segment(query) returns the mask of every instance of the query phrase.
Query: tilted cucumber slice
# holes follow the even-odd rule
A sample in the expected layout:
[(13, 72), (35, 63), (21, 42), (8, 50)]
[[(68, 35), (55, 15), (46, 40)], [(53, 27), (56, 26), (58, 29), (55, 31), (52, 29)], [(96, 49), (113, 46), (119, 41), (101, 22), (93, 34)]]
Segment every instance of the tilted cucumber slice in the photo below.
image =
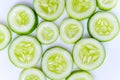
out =
[(113, 14), (109, 12), (97, 12), (97, 13), (93, 15), (90, 19), (88, 23), (88, 30), (91, 36), (95, 38), (100, 41), (109, 41), (113, 39), (115, 38), (113, 37), (117, 37), (115, 36), (119, 33), (119, 29), (120, 25), (119, 27), (119, 22), (116, 16)]
[(86, 39), (81, 39), (81, 40), (77, 42), (73, 49), (73, 58), (75, 62), (75, 63), (80, 69), (85, 70), (93, 70), (99, 67), (100, 67), (100, 66), (104, 61), (106, 55), (104, 47), (103, 47), (101, 43), (96, 40), (91, 38), (84, 38)]
[(94, 80), (93, 76), (88, 72), (86, 71), (76, 71), (72, 72), (72, 74), (65, 80)]
[(12, 37), (12, 35), (10, 31), (5, 25), (1, 24), (0, 25), (0, 50), (4, 49), (9, 43), (11, 41)]
[(102, 10), (110, 10), (114, 8), (117, 4), (118, 0), (97, 0), (98, 7)]
[(54, 23), (50, 22), (43, 22), (38, 25), (37, 32), (36, 33), (38, 34), (36, 34), (39, 41), (44, 44), (49, 44), (55, 42), (57, 40), (59, 33), (59, 31), (57, 27)]
[(37, 14), (41, 17), (46, 20), (51, 20), (49, 21), (54, 20), (55, 20), (61, 16), (64, 10), (65, 4), (65, 0), (34, 0), (34, 7)]
[(40, 69), (32, 68), (28, 68), (30, 69), (25, 69), (20, 73), (20, 77), (19, 80), (46, 80), (45, 77), (45, 76), (42, 71), (38, 70)]
[(62, 40), (66, 43), (70, 43), (68, 44), (74, 43), (80, 39), (82, 37), (83, 33), (84, 32), (82, 23), (76, 20), (72, 19), (67, 19), (63, 20), (63, 22), (61, 23), (60, 32), (60, 36)]
[(69, 75), (71, 73), (73, 66), (72, 58), (70, 54), (67, 50), (60, 47), (54, 47), (52, 48), (47, 50), (44, 54), (42, 62), (42, 68), (44, 73), (51, 79), (55, 80), (59, 80), (63, 79)]
[(30, 36), (19, 36), (21, 37), (17, 37), (12, 43), (9, 47), (9, 54), (8, 55), (11, 62), (16, 66), (22, 68), (29, 68), (35, 66), (40, 59), (41, 57), (41, 53), (42, 49), (41, 51), (41, 45), (40, 44), (34, 37)]
[(35, 13), (31, 8), (27, 6), (22, 4), (20, 4), (13, 6), (13, 8), (9, 11), (8, 16), (8, 24), (13, 31), (18, 34), (28, 34), (32, 32), (37, 25), (38, 22), (36, 21), (38, 21), (37, 18), (36, 14)]
[(91, 16), (94, 12), (96, 8), (96, 0), (66, 0), (66, 9), (69, 16), (75, 19), (76, 19), (80, 20), (85, 19)]

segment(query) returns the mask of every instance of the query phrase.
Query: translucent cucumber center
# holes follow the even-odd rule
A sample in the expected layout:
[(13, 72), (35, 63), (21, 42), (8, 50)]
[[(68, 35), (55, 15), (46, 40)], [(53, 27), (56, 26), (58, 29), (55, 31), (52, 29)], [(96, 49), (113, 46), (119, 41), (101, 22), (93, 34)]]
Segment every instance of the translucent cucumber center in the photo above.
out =
[(41, 80), (37, 75), (33, 74), (29, 75), (28, 74), (25, 78), (25, 80)]
[(64, 72), (65, 72), (66, 68), (67, 68), (67, 64), (65, 60), (64, 56), (58, 53), (54, 53), (56, 54), (52, 54), (48, 59), (47, 64), (48, 70), (56, 74), (60, 74)]
[(100, 56), (100, 52), (98, 48), (96, 46), (92, 44), (85, 44), (85, 46), (84, 44), (80, 50), (80, 59), (82, 60), (83, 64), (84, 64), (88, 65), (93, 63), (97, 61), (98, 60)]
[(44, 27), (43, 29), (42, 27), (42, 31), (41, 34), (43, 39), (46, 40), (51, 40), (53, 38), (54, 34), (54, 30), (49, 27)]
[(54, 14), (58, 8), (59, 4), (59, 0), (39, 0), (39, 5), (42, 10), (43, 11), (45, 12), (43, 13), (50, 14)]
[(113, 0), (103, 0), (101, 1), (105, 4), (109, 4), (113, 3)]
[(86, 78), (75, 78), (77, 79), (73, 79), (76, 80), (86, 80)]
[(18, 11), (15, 17), (15, 20), (18, 25), (27, 25), (29, 21), (29, 17), (27, 13), (24, 11), (20, 11), (19, 13)]
[(90, 9), (91, 5), (92, 7), (91, 0), (72, 0), (73, 10), (79, 13), (85, 12)]
[(97, 33), (98, 34), (104, 36), (108, 35), (112, 32), (114, 28), (113, 29), (113, 25), (108, 19), (104, 18), (98, 18), (100, 19), (96, 20), (95, 24), (94, 27), (95, 25), (95, 30)]
[(5, 37), (4, 32), (3, 34), (0, 30), (0, 45), (5, 39)]
[(24, 41), (20, 42), (15, 46), (14, 53), (17, 59), (22, 63), (26, 63), (26, 64), (31, 62), (33, 60), (35, 51), (35, 47), (33, 43), (28, 41)]
[(69, 39), (73, 38), (78, 34), (79, 30), (80, 30), (78, 26), (74, 24), (70, 24), (65, 27), (65, 32), (67, 36)]

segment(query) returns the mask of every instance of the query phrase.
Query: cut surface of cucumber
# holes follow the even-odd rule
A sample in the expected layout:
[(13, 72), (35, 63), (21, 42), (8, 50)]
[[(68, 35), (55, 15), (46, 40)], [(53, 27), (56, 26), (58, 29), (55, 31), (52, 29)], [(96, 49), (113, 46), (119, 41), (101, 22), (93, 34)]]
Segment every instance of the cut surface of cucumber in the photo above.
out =
[(10, 31), (5, 25), (1, 24), (0, 25), (0, 50), (4, 49), (9, 43), (11, 41), (12, 35)]
[(73, 49), (73, 58), (75, 63), (80, 69), (85, 70), (93, 70), (101, 66), (102, 63), (104, 62), (106, 54), (105, 51), (104, 47), (103, 47), (101, 43), (96, 40), (91, 38), (84, 38), (86, 39), (81, 39), (81, 40), (77, 42)]
[(72, 58), (70, 54), (67, 50), (60, 47), (55, 47), (48, 49), (45, 53), (43, 57), (42, 64), (42, 69), (45, 74), (51, 79), (56, 80), (61, 80), (68, 76), (71, 72), (73, 67), (73, 65)]
[(82, 23), (76, 20), (72, 19), (67, 19), (63, 20), (63, 22), (61, 23), (60, 32), (60, 36), (62, 40), (66, 43), (72, 44), (79, 40), (82, 36), (84, 31)]
[(116, 16), (113, 14), (109, 12), (98, 12), (92, 16), (88, 22), (88, 30), (90, 35), (100, 41), (109, 41), (115, 38), (116, 36), (119, 32), (119, 26), (120, 28), (119, 23), (119, 22)]
[(75, 19), (76, 19), (80, 20), (85, 19), (91, 16), (94, 12), (96, 8), (96, 0), (66, 0), (66, 9), (69, 16)]
[(93, 76), (88, 72), (84, 71), (76, 71), (72, 72), (72, 74), (65, 80), (94, 80)]
[(20, 74), (19, 80), (46, 80), (45, 77), (45, 76), (42, 71), (38, 70), (40, 69), (32, 68), (28, 68), (30, 69), (24, 69)]
[(114, 8), (117, 4), (118, 0), (97, 0), (98, 7), (102, 10), (110, 10)]
[(8, 16), (8, 24), (13, 31), (18, 34), (28, 34), (32, 32), (37, 25), (38, 21), (37, 23), (37, 17), (35, 13), (31, 8), (27, 6), (22, 4), (20, 4), (13, 6), (13, 8), (9, 11)]
[(41, 17), (46, 20), (51, 20), (49, 21), (54, 20), (55, 20), (61, 16), (64, 10), (65, 4), (65, 0), (34, 0), (34, 7), (37, 14)]
[(50, 22), (43, 22), (38, 25), (37, 32), (36, 33), (38, 34), (36, 34), (39, 41), (44, 44), (49, 44), (55, 42), (57, 40), (59, 33), (59, 31), (57, 27), (54, 23)]
[(33, 37), (31, 36), (19, 36), (21, 37), (17, 37), (12, 43), (9, 47), (9, 54), (8, 55), (11, 62), (16, 66), (22, 68), (27, 68), (34, 67), (40, 59), (41, 57), (41, 53), (42, 55), (41, 51), (42, 52), (40, 43)]

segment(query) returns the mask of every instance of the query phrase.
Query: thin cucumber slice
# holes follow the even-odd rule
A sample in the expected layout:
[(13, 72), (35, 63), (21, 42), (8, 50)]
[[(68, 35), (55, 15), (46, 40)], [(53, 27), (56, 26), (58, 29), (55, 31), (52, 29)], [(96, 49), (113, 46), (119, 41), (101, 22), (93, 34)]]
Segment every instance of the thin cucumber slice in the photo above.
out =
[(66, 43), (72, 44), (79, 40), (82, 36), (84, 31), (82, 23), (76, 20), (72, 19), (67, 19), (63, 20), (63, 22), (61, 23), (60, 32), (60, 36), (62, 40)]
[(84, 71), (75, 71), (65, 80), (94, 80), (93, 76), (88, 72)]
[(36, 31), (37, 35), (36, 33), (38, 39), (41, 43), (46, 44), (50, 44), (56, 41), (58, 37), (59, 33), (59, 31), (57, 27), (54, 23), (50, 22), (43, 22), (39, 24), (37, 29), (37, 33)]
[(118, 0), (97, 0), (97, 2), (99, 9), (104, 10), (110, 10), (114, 8), (117, 4)]
[(41, 17), (46, 20), (51, 20), (49, 21), (55, 20), (61, 16), (64, 10), (65, 4), (65, 0), (34, 0), (34, 7), (37, 14)]
[(38, 21), (37, 23), (37, 17), (35, 13), (31, 8), (27, 6), (22, 4), (20, 4), (13, 6), (13, 8), (9, 11), (8, 16), (8, 24), (13, 31), (18, 34), (28, 34), (32, 32), (37, 25)]
[(32, 68), (28, 68), (30, 69), (24, 69), (20, 74), (19, 80), (46, 80), (45, 77), (45, 76), (42, 71), (38, 70), (40, 69)]
[(52, 48), (47, 50), (44, 54), (42, 62), (42, 67), (43, 71), (50, 79), (55, 80), (61, 80), (68, 76), (71, 72), (73, 67), (73, 63), (72, 58), (70, 54), (67, 50), (60, 47), (54, 47)]
[(106, 54), (105, 51), (104, 47), (103, 47), (101, 43), (96, 40), (91, 38), (84, 38), (86, 39), (81, 39), (81, 40), (77, 42), (73, 49), (73, 58), (75, 63), (80, 69), (85, 70), (93, 70), (101, 66), (102, 63), (104, 62)]
[(9, 54), (8, 55), (11, 62), (17, 67), (24, 68), (28, 68), (33, 67), (37, 64), (41, 57), (42, 53), (41, 46), (39, 42), (33, 37), (31, 36), (19, 36), (21, 37), (17, 37), (12, 43), (9, 47)]
[(90, 35), (100, 41), (109, 41), (115, 38), (119, 32), (119, 28), (120, 28), (118, 19), (117, 18), (115, 15), (109, 12), (98, 12), (92, 16), (88, 22), (88, 30)]
[(85, 19), (89, 17), (93, 14), (96, 9), (96, 0), (66, 0), (66, 9), (69, 16), (75, 19), (76, 19), (80, 20)]
[(7, 46), (11, 40), (12, 39), (12, 35), (10, 31), (5, 25), (1, 24), (0, 25), (0, 50), (3, 50), (6, 46), (7, 48)]

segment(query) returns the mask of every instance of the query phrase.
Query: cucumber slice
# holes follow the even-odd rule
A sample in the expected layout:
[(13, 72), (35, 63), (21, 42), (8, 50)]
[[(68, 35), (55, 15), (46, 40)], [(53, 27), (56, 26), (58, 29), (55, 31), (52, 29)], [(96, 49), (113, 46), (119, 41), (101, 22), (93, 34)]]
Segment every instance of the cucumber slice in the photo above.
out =
[(7, 46), (11, 40), (12, 39), (12, 35), (10, 31), (5, 25), (1, 24), (0, 25), (0, 50), (3, 50), (6, 46), (7, 48)]
[(28, 68), (30, 69), (24, 69), (20, 74), (20, 79), (18, 80), (46, 80), (45, 77), (45, 76), (42, 71), (38, 70), (40, 69), (32, 68)]
[(76, 20), (72, 19), (66, 19), (61, 23), (60, 32), (60, 36), (62, 40), (66, 43), (72, 44), (79, 40), (82, 36), (84, 31), (83, 28), (83, 27), (82, 23)]
[(8, 16), (8, 24), (13, 31), (18, 34), (28, 34), (32, 32), (37, 25), (38, 22), (37, 17), (35, 13), (31, 8), (27, 6), (22, 4), (20, 4), (13, 6), (13, 8), (9, 11)]
[(97, 12), (96, 14), (91, 17), (88, 23), (88, 30), (90, 35), (100, 41), (109, 41), (115, 38), (116, 36), (119, 32), (119, 26), (120, 28), (119, 23), (119, 22), (116, 16), (113, 14), (109, 12)]
[(72, 58), (70, 54), (67, 50), (60, 47), (54, 47), (52, 48), (47, 50), (44, 55), (43, 57), (42, 64), (42, 68), (44, 73), (51, 79), (55, 80), (59, 80), (63, 79), (68, 76), (71, 72), (73, 67), (73, 63)]
[(75, 71), (65, 80), (94, 80), (93, 76), (88, 72), (84, 71)]
[(96, 0), (66, 0), (66, 9), (69, 16), (75, 19), (76, 19), (80, 20), (85, 19), (89, 17), (93, 14), (96, 9)]
[(37, 29), (37, 33), (36, 31), (37, 34), (36, 34), (39, 41), (44, 44), (49, 44), (55, 42), (57, 40), (59, 33), (59, 31), (56, 25), (51, 22), (44, 22), (40, 23)]
[(65, 0), (34, 0), (34, 7), (37, 14), (41, 17), (46, 20), (51, 20), (49, 21), (55, 20), (61, 16), (64, 10), (65, 4)]
[(97, 2), (99, 9), (104, 10), (110, 10), (114, 8), (117, 4), (118, 0), (97, 0)]
[(40, 43), (33, 37), (31, 36), (19, 36), (21, 37), (17, 37), (12, 43), (9, 47), (9, 54), (8, 55), (11, 62), (17, 67), (24, 68), (28, 68), (32, 67), (36, 65), (40, 59), (42, 54), (40, 53), (42, 52)]
[(99, 67), (100, 67), (100, 65), (104, 62), (106, 54), (105, 55), (105, 50), (103, 46), (102, 47), (102, 43), (101, 45), (97, 40), (90, 38), (84, 38), (86, 39), (81, 39), (81, 40), (77, 42), (73, 49), (73, 58), (75, 62), (75, 63), (80, 69), (85, 70), (93, 70)]

